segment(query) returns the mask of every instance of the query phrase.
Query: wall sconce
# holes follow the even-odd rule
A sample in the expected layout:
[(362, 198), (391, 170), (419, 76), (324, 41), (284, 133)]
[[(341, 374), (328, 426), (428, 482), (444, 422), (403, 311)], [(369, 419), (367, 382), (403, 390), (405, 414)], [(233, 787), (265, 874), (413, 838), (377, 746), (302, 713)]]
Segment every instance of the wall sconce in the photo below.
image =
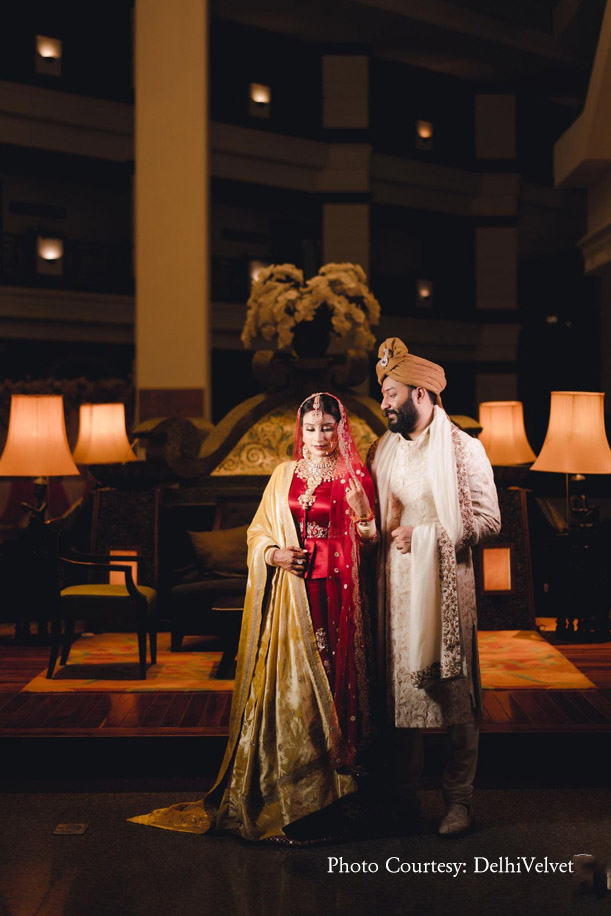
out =
[(271, 113), (271, 89), (268, 85), (256, 83), (251, 83), (249, 93), (249, 114), (254, 117), (269, 118)]
[(35, 48), (34, 67), (35, 73), (42, 75), (55, 76), (61, 76), (62, 52), (62, 43), (59, 39), (41, 35), (36, 35)]
[(527, 439), (524, 426), (523, 405), (521, 401), (492, 401), (479, 403), (479, 421), (482, 428), (480, 439), (492, 465), (507, 467), (528, 464), (534, 461), (536, 457)]
[(34, 478), (35, 505), (25, 507), (32, 511), (32, 522), (36, 519), (43, 521), (46, 508), (46, 493), (49, 476), (74, 476), (79, 474), (69, 448), (65, 427), (63, 408), (63, 399), (61, 395), (22, 395), (12, 394), (8, 433), (4, 450), (0, 459), (0, 476)]
[(551, 392), (550, 414), (547, 432), (540, 454), (530, 470), (564, 473), (566, 478), (566, 525), (570, 528), (569, 489), (569, 475), (598, 474), (611, 474), (611, 451), (606, 437), (604, 417), (604, 392)]
[(61, 276), (63, 273), (63, 266), (64, 244), (62, 239), (58, 238), (38, 236), (37, 240), (36, 259), (36, 273), (43, 275)]
[(433, 123), (425, 120), (417, 120), (415, 127), (415, 145), (417, 149), (428, 151), (432, 149), (434, 132)]
[(79, 407), (79, 436), (72, 456), (76, 463), (88, 465), (119, 464), (137, 460), (128, 440), (125, 421), (125, 407), (123, 403), (113, 403), (109, 404), (84, 404)]
[(431, 308), (433, 304), (433, 282), (428, 279), (419, 279), (416, 284), (417, 294), (417, 305), (421, 308)]
[(249, 263), (249, 277), (252, 284), (257, 281), (262, 271), (270, 266), (269, 262), (262, 261), (258, 260), (250, 260)]

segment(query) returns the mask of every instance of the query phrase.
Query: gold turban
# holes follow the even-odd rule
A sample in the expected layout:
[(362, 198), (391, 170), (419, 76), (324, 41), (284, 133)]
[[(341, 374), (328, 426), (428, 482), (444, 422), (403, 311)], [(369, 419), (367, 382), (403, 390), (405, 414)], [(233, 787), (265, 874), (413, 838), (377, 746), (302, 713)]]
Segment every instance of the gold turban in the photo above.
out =
[(409, 352), (407, 347), (399, 338), (393, 337), (385, 340), (379, 348), (378, 353), (379, 360), (376, 367), (378, 380), (381, 385), (384, 378), (389, 377), (408, 386), (424, 388), (436, 394), (440, 404), (439, 394), (446, 388), (446, 379), (444, 370), (441, 366), (431, 361), (416, 356)]

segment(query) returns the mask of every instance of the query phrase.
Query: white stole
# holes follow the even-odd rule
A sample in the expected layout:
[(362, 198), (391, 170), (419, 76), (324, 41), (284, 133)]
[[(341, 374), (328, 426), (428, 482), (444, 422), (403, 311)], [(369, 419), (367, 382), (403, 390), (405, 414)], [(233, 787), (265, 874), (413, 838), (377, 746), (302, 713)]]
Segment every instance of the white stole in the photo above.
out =
[[(417, 525), (412, 533), (409, 639), (409, 662), (410, 678), (415, 686), (423, 687), (432, 682), (462, 674), (464, 667), (460, 645), (454, 548), (462, 541), (463, 529), (458, 491), (456, 461), (452, 436), (451, 422), (443, 410), (435, 405), (430, 426), (427, 464), (434, 501), (442, 532), (436, 523)], [(387, 536), (390, 514), (390, 481), (400, 441), (400, 434), (388, 433), (380, 441), (372, 467), (378, 490), (382, 530)], [(440, 569), (440, 544), (444, 543), (451, 549), (445, 552), (444, 568)], [(384, 559), (381, 565), (379, 579), (386, 576)], [(379, 581), (378, 586), (385, 586), (385, 581)]]

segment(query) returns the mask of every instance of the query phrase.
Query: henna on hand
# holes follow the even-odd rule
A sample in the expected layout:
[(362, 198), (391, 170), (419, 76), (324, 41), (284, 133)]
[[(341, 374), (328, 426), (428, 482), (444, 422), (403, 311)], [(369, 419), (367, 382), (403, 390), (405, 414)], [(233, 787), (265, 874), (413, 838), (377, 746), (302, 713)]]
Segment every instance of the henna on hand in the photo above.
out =
[(346, 491), (346, 500), (355, 515), (361, 518), (367, 517), (370, 513), (371, 509), (368, 497), (360, 481), (351, 477)]
[(289, 547), (287, 548), (278, 548), (272, 553), (271, 558), (273, 565), (284, 569), (288, 572), (299, 577), (304, 577), (307, 570), (308, 560), (308, 552), (300, 548)]

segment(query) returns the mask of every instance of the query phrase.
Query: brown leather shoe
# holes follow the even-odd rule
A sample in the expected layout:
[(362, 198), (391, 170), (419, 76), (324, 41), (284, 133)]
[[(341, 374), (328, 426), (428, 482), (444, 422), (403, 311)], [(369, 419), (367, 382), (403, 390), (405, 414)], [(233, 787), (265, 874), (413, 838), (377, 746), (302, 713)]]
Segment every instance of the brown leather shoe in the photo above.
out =
[(454, 836), (459, 835), (467, 831), (471, 827), (473, 820), (473, 815), (472, 808), (458, 803), (451, 803), (448, 808), (447, 812), (440, 824), (438, 832), (443, 836)]

